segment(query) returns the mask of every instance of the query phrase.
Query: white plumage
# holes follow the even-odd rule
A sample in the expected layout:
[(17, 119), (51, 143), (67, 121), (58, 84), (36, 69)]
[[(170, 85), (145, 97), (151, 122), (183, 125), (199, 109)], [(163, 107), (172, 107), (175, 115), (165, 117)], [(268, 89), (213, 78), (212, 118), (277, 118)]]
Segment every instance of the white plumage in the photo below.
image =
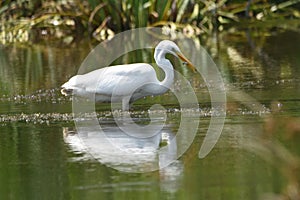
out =
[(74, 76), (67, 82), (62, 85), (62, 94), (67, 95), (73, 95), (90, 98), (94, 95), (97, 102), (122, 102), (122, 110), (128, 110), (131, 103), (143, 97), (151, 95), (159, 95), (166, 92), (173, 82), (174, 78), (174, 70), (170, 61), (165, 57), (167, 53), (172, 54), (187, 63), (188, 66), (195, 70), (191, 62), (183, 56), (178, 47), (173, 41), (164, 40), (159, 43), (155, 49), (154, 58), (157, 64), (165, 73), (165, 77), (162, 82), (158, 80), (154, 68), (150, 65), (146, 63), (140, 63), (121, 65), (111, 66), (103, 68), (81, 75)]

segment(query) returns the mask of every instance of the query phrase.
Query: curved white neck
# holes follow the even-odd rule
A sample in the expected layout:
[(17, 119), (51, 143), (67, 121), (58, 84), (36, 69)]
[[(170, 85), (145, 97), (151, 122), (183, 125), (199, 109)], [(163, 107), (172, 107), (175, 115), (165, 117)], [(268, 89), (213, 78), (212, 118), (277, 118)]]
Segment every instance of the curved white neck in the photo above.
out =
[(154, 57), (158, 66), (164, 71), (165, 75), (165, 76), (164, 80), (159, 82), (160, 87), (161, 86), (159, 90), (161, 94), (165, 92), (170, 88), (173, 83), (174, 77), (174, 69), (171, 63), (168, 59), (165, 58), (166, 52), (164, 51), (158, 51), (160, 50), (156, 51)]

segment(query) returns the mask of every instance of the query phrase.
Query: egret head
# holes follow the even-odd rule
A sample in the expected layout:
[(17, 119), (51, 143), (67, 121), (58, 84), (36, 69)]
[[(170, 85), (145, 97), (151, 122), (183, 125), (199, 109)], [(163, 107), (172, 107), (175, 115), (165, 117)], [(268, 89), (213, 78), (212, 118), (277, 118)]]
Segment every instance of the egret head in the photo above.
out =
[(187, 66), (191, 68), (194, 73), (196, 70), (193, 64), (182, 54), (180, 49), (179, 48), (174, 42), (167, 40), (163, 40), (156, 46), (155, 50), (154, 57), (156, 61), (159, 61), (162, 57), (165, 58), (165, 54), (169, 53), (177, 57), (183, 61)]
[(181, 52), (179, 48), (174, 42), (168, 40), (164, 40), (160, 42), (156, 47), (156, 51), (162, 51), (166, 53), (169, 53), (177, 57), (177, 53), (180, 52)]

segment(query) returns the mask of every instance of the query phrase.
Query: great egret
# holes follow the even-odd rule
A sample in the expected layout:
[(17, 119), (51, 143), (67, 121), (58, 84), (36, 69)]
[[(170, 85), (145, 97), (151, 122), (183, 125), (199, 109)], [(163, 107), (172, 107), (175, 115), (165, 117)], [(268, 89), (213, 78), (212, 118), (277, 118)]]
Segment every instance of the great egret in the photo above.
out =
[(174, 69), (170, 61), (165, 56), (169, 53), (179, 58), (183, 61), (195, 72), (195, 69), (193, 65), (181, 52), (178, 46), (174, 42), (167, 40), (163, 40), (155, 47), (154, 58), (157, 65), (164, 71), (165, 75), (164, 79), (161, 81), (158, 80), (154, 68), (150, 65), (146, 63), (140, 63), (120, 65), (106, 67), (81, 75), (74, 76), (67, 82), (62, 85), (61, 93), (67, 96), (72, 94), (76, 96), (87, 97), (95, 97), (95, 101), (100, 102), (122, 102), (122, 110), (124, 111), (129, 110), (129, 104), (143, 97), (151, 95), (159, 95), (166, 92), (173, 82), (174, 78)]

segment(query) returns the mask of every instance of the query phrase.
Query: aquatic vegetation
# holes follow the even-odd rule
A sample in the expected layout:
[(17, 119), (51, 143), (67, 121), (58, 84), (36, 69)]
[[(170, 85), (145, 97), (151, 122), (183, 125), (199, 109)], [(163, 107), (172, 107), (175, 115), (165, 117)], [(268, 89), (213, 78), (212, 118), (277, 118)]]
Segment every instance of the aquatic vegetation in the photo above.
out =
[(226, 25), (236, 23), (248, 18), (251, 21), (261, 21), (273, 19), (291, 19), (300, 17), (299, 6), (299, 0), (279, 1), (273, 1), (267, 2), (263, 0), (233, 1), (224, 0), (220, 1), (206, 1), (200, 0), (196, 1), (186, 0), (171, 1), (161, 0), (146, 0), (140, 1), (128, 0), (124, 1), (102, 0), (90, 0), (86, 1), (68, 0), (53, 1), (39, 0), (32, 1), (22, 0), (17, 1), (11, 0), (7, 0), (0, 3), (0, 11), (1, 19), (0, 32), (0, 43), (25, 42), (34, 41), (42, 39), (61, 39), (67, 44), (84, 35), (88, 35), (98, 40), (110, 39), (116, 33), (133, 28), (151, 26), (159, 26), (177, 30), (191, 37), (195, 37), (202, 32), (210, 33), (214, 30), (222, 31)]
[(285, 188), (278, 194), (267, 194), (263, 196), (263, 199), (288, 199), (295, 200), (299, 199), (300, 195), (300, 152), (294, 147), (298, 146), (300, 137), (299, 138), (300, 128), (300, 117), (286, 117), (281, 116), (282, 103), (275, 101), (271, 103), (272, 112), (264, 118), (263, 132), (259, 136), (251, 138), (245, 143), (245, 148), (249, 151), (253, 152), (258, 155), (265, 160), (270, 163), (278, 169), (286, 180)]

